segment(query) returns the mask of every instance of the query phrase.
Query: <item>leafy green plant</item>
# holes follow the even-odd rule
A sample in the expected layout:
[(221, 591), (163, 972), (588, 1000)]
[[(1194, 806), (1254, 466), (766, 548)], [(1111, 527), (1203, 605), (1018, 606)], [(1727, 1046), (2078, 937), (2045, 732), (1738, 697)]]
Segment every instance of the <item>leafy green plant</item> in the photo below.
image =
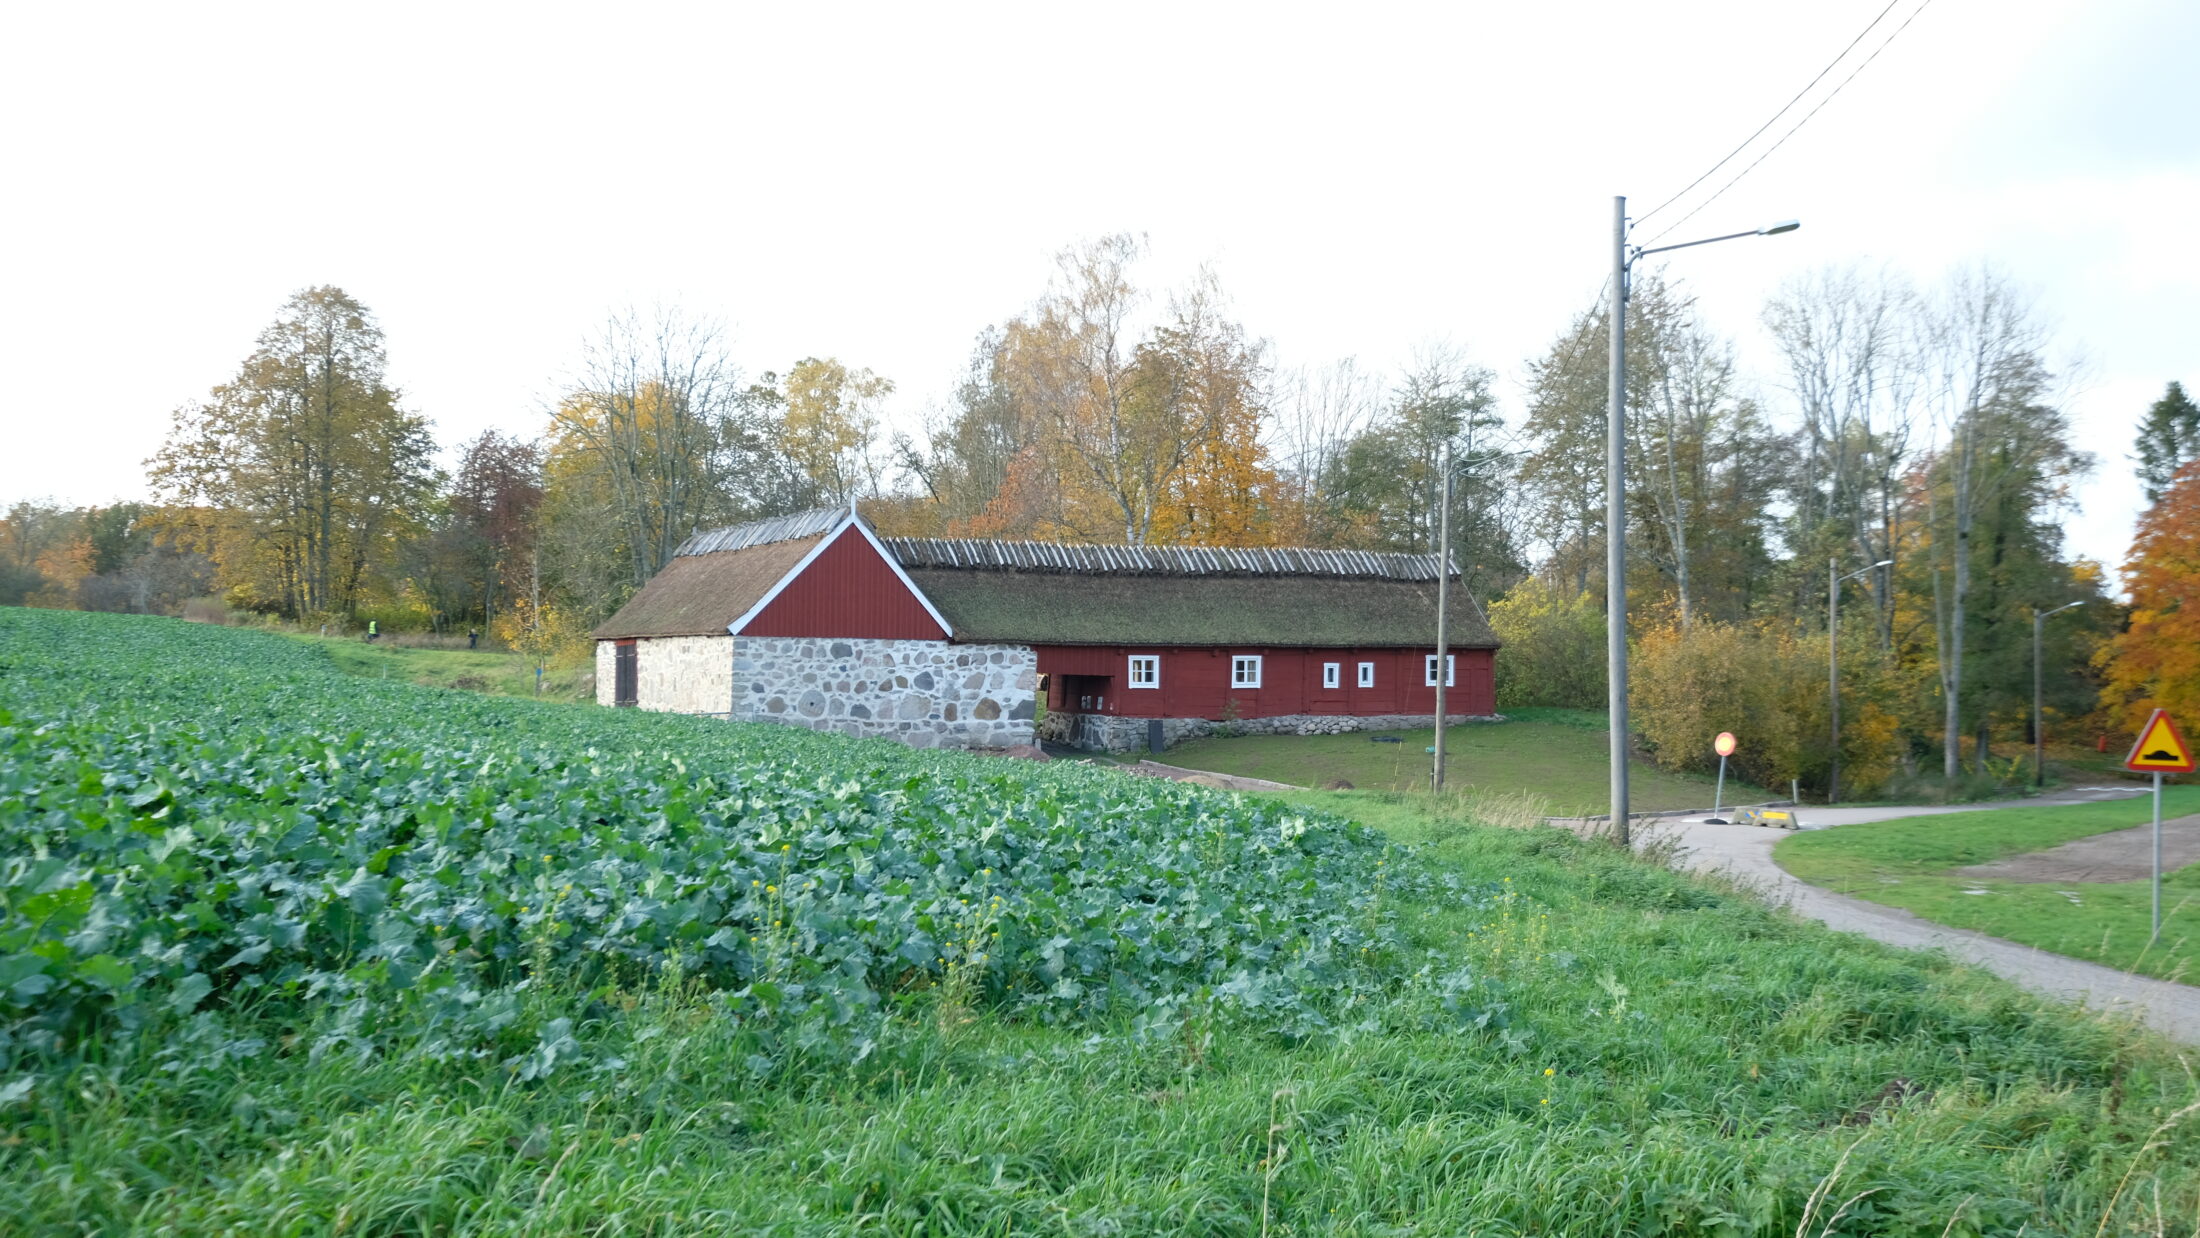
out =
[(993, 1007), (1041, 1023), (1084, 1022), (1210, 1000), (1244, 1021), (1300, 1036), (1322, 1031), (1332, 1010), (1395, 979), (1372, 961), (1399, 957), (1396, 920), (1380, 907), (1377, 874), (1394, 847), (1349, 822), (1158, 780), (1125, 780), (1076, 763), (1034, 767), (772, 728), (523, 703), (337, 676), (315, 649), (291, 641), (162, 622), (5, 612), (0, 637), (12, 653), (0, 694), (0, 1058), (49, 1053), (150, 1025), (156, 1011), (215, 1025), (241, 1013), (315, 1007), (345, 1014), (314, 1051), (372, 1054), (395, 1029), (436, 1028), (414, 1053), (536, 1052), (520, 994), (552, 973), (603, 986), (654, 973), (673, 960), (763, 1045), (835, 1043), (855, 1051), (884, 1011), (904, 996), (940, 988), (949, 1008)]

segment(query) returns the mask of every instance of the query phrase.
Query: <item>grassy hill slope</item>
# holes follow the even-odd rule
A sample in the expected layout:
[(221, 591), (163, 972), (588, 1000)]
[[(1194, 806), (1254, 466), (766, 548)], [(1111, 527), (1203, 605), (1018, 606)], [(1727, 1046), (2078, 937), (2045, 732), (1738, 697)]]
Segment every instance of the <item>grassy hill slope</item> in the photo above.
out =
[(0, 610), (0, 1232), (481, 1233), (1797, 1233), (2153, 1232), (2200, 1209), (2200, 1144), (2172, 1115), (2195, 1100), (2191, 1077), (2156, 1039), (2043, 1003), (1985, 975), (1835, 935), (1572, 835), (1393, 817), (1389, 839), (1316, 807), (1124, 778), (1094, 767), (1006, 762), (700, 720), (484, 697), (340, 675), (310, 648), (276, 638), (139, 619)]

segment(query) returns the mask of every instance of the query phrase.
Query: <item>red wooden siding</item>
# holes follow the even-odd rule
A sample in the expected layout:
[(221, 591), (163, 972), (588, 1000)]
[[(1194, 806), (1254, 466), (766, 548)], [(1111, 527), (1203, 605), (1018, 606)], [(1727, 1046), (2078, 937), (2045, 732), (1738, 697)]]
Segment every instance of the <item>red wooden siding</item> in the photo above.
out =
[[(1048, 677), (1049, 709), (1134, 717), (1223, 718), (1227, 702), (1235, 701), (1235, 716), (1246, 718), (1304, 714), (1374, 715), (1433, 713), (1435, 689), (1425, 683), (1425, 651), (1392, 648), (1360, 649), (1049, 646), (1037, 646), (1038, 673)], [(1494, 714), (1493, 650), (1455, 647), (1456, 674), (1447, 695), (1447, 711), (1456, 714)], [(1160, 685), (1155, 688), (1131, 688), (1128, 679), (1128, 658), (1133, 655), (1160, 657)], [(1263, 658), (1260, 688), (1231, 687), (1233, 657), (1252, 654)], [(1073, 676), (1082, 693), (1104, 699), (1104, 705), (1083, 710), (1064, 688)], [(1358, 687), (1359, 663), (1375, 663), (1375, 686)], [(1323, 665), (1339, 663), (1339, 687), (1323, 688)]]
[(742, 635), (793, 637), (942, 640), (948, 635), (863, 535), (850, 526), (837, 535), (743, 630)]

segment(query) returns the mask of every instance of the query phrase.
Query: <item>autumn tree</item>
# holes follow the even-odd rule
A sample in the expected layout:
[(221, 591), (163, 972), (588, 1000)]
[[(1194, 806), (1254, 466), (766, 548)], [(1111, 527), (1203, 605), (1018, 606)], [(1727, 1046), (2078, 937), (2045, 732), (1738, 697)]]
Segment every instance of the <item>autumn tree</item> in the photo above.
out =
[(1267, 413), (1267, 369), (1264, 346), (1223, 314), (1220, 290), (1210, 272), (1203, 272), (1197, 285), (1173, 300), (1173, 315), (1138, 348), (1133, 388), (1137, 402), (1150, 406), (1152, 423), (1176, 422), (1185, 441), (1184, 464), (1162, 482), (1163, 497), (1151, 531), (1160, 541), (1204, 545), (1259, 545), (1273, 540), (1268, 517), (1279, 479), (1269, 463), (1262, 432)]
[(1221, 292), (1210, 271), (1169, 300), (1166, 318), (1152, 333), (1141, 336), (1134, 316), (1145, 299), (1130, 281), (1130, 267), (1144, 253), (1141, 240), (1117, 234), (1061, 252), (1054, 287), (1029, 312), (1006, 325), (999, 354), (1003, 385), (1035, 429), (1033, 444), (1012, 462), (993, 508), (1014, 518), (994, 521), (1021, 534), (1131, 543), (1202, 538), (1241, 540), (1250, 533), (1259, 505), (1254, 493), (1272, 477), (1257, 430), (1262, 405), (1263, 349), (1221, 313)]
[(805, 358), (790, 368), (782, 382), (783, 402), (780, 412), (780, 447), (800, 471), (819, 505), (843, 506), (880, 489), (876, 455), (880, 402), (894, 390), (892, 382), (865, 369), (852, 369), (834, 358)]
[(0, 605), (61, 605), (67, 583), (54, 577), (67, 569), (63, 561), (70, 556), (72, 544), (78, 540), (79, 514), (52, 502), (25, 500), (12, 503), (0, 521)]
[[(638, 587), (660, 569), (684, 540), (701, 527), (748, 515), (738, 493), (743, 447), (749, 440), (742, 417), (753, 409), (716, 324), (662, 309), (648, 318), (633, 310), (613, 316), (587, 345), (567, 394), (551, 408), (546, 466), (547, 504), (576, 588), (586, 576), (590, 594)], [(614, 600), (596, 596), (594, 606)]]
[(444, 500), (435, 531), (421, 544), (416, 575), (439, 613), (455, 620), (492, 625), (501, 610), (526, 589), (534, 562), (538, 514), (543, 494), (542, 453), (534, 443), (491, 429), (465, 445)]
[(987, 514), (1001, 497), (1017, 460), (1037, 447), (1039, 426), (1018, 401), (1003, 370), (1005, 332), (990, 326), (978, 337), (954, 392), (952, 410), (927, 418), (922, 444), (905, 435), (896, 437), (893, 447), (895, 461), (921, 486), (924, 498), (934, 510), (939, 530), (968, 536), (993, 533)]
[(2151, 406), (2141, 423), (2136, 437), (2134, 457), (2147, 502), (2151, 504), (2159, 501), (2172, 480), (2184, 465), (2200, 458), (2200, 407), (2187, 394), (2180, 383), (2173, 381), (2167, 385), (2164, 395)]
[(368, 584), (388, 581), (405, 541), (414, 532), (434, 491), (433, 448), (425, 420), (404, 411), (386, 382), (383, 334), (365, 307), (338, 288), (310, 288), (291, 297), (234, 379), (214, 389), (209, 399), (177, 409), (168, 440), (150, 462), (154, 484), (166, 503), (206, 510), (218, 530), (215, 551), (225, 582), (245, 600), (290, 616), (354, 613)]
[(2135, 730), (2151, 708), (2167, 708), (2186, 720), (2200, 716), (2200, 460), (2186, 464), (2170, 479), (2159, 500), (2141, 517), (2122, 575), (2131, 605), (2128, 628), (2110, 641), (2098, 659), (2106, 672), (2101, 705)]
[(1753, 587), (1769, 560), (1766, 544), (1774, 502), (1780, 495), (1784, 445), (1754, 403), (1737, 392), (1731, 345), (1708, 330), (1690, 300), (1662, 281), (1644, 278), (1632, 289), (1629, 373), (1629, 494), (1639, 546), (1672, 590), (1679, 625), (1686, 630), (1710, 597), (1728, 619), (1748, 614)]

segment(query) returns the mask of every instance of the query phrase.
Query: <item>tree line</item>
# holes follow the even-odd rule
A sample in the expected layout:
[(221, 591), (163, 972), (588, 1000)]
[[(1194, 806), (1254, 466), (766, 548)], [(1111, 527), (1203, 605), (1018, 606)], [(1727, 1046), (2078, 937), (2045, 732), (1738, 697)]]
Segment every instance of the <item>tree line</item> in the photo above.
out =
[[(1045, 291), (977, 336), (951, 395), (910, 433), (886, 430), (892, 380), (828, 355), (753, 374), (738, 366), (722, 329), (677, 310), (615, 314), (586, 342), (532, 434), (481, 433), (440, 467), (428, 420), (387, 383), (385, 341), (369, 309), (336, 287), (293, 296), (229, 381), (180, 408), (147, 473), (147, 501), (75, 510), (18, 502), (0, 524), (0, 602), (174, 613), (193, 601), (296, 623), (487, 629), (506, 643), (574, 647), (699, 529), (824, 505), (858, 504), (885, 533), (1170, 544), (1301, 545), (1405, 552), (1433, 549), (1446, 453), (1452, 464), (1452, 552), (1509, 648), (1499, 661), (1501, 706), (1602, 704), (1606, 304), (1583, 308), (1524, 366), (1522, 407), (1500, 408), (1494, 371), (1456, 347), (1424, 347), (1392, 373), (1348, 361), (1286, 369), (1240, 320), (1211, 269), (1170, 290), (1141, 283), (1142, 238), (1120, 234), (1065, 248)], [(2031, 611), (2087, 600), (2048, 627), (2052, 712), (2105, 731), (2190, 680), (2191, 531), (2200, 413), (2175, 383), (2138, 421), (2131, 460), (2152, 507), (2124, 572), (2132, 606), (2111, 602), (2103, 567), (2071, 556), (2059, 533), (2074, 481), (2101, 463), (2075, 439), (2043, 314), (2006, 276), (1972, 269), (1922, 289), (1893, 271), (1852, 268), (1811, 273), (1778, 290), (1761, 313), (1781, 377), (1761, 390), (1740, 376), (1733, 339), (1703, 315), (1685, 286), (1646, 274), (1629, 297), (1630, 602), (1643, 744), (1669, 765), (1701, 765), (1716, 729), (1748, 729), (1746, 774), (1822, 787), (1834, 768), (1824, 677), (1830, 639), (1841, 646), (1843, 781), (1852, 788), (1913, 772), (1988, 775), (2029, 725)], [(1829, 590), (1849, 576), (1829, 628)]]

